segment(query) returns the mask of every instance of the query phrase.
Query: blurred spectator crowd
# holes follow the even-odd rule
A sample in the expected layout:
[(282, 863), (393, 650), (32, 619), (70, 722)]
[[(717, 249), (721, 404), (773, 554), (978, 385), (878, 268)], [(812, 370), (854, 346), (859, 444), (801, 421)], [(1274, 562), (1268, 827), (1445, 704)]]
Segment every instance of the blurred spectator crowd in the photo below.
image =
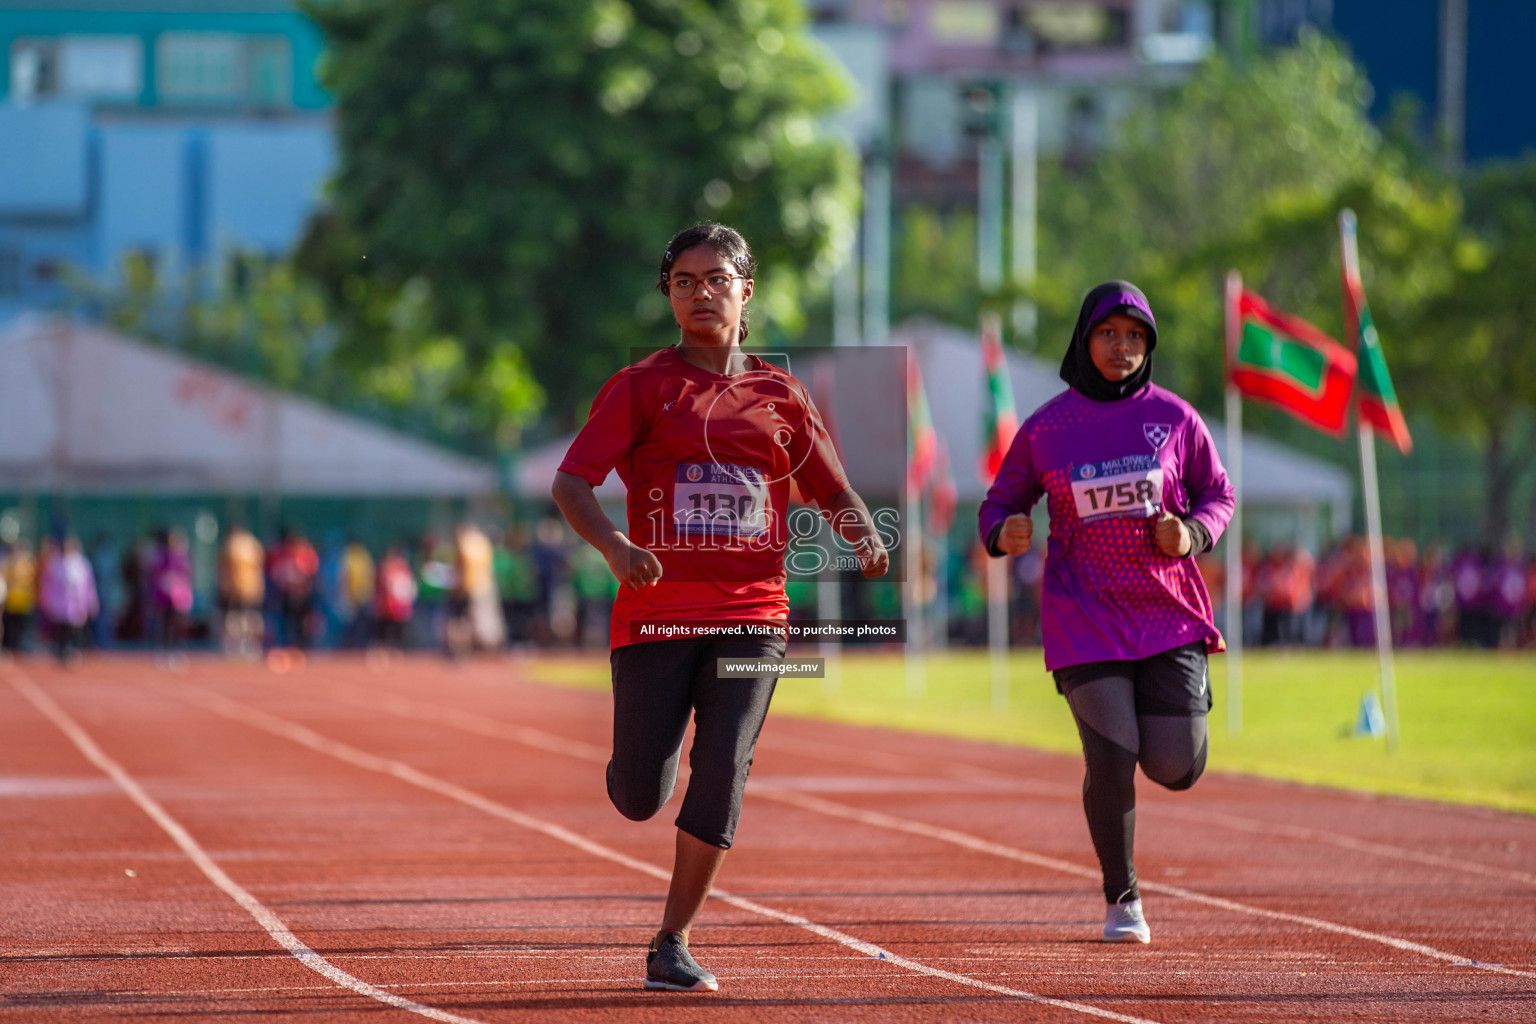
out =
[[(1536, 648), (1536, 553), (1525, 557), (1516, 542), (1502, 548), (1468, 547), (1453, 552), (1434, 544), (1420, 551), (1411, 539), (1387, 539), (1383, 545), (1393, 644), (1398, 647), (1470, 646), (1492, 649)], [(1243, 550), (1243, 641), (1249, 646), (1372, 647), (1376, 641), (1369, 556), (1365, 538), (1349, 534), (1316, 556), (1303, 546), (1281, 545), (1264, 550), (1249, 544)], [(1013, 644), (1039, 644), (1040, 593), (1044, 578), (1043, 554), (1034, 549), (1012, 561), (1010, 624)], [(985, 644), (985, 593), (979, 557), (951, 569), (950, 587), (958, 596), (949, 627), (950, 639)], [(1227, 633), (1225, 551), (1213, 551), (1198, 559), (1221, 628)]]
[[(372, 549), (356, 538), (329, 537), (317, 547), (299, 528), (285, 527), (264, 539), (237, 525), (220, 537), (211, 585), (198, 590), (186, 535), (170, 528), (123, 547), (101, 537), (88, 546), (61, 530), (35, 548), (24, 539), (0, 547), (0, 642), (6, 652), (47, 649), (65, 661), (85, 649), (135, 648), (171, 652), (197, 646), (251, 659), (275, 651), (342, 650), (383, 652), (425, 648), (453, 656), (518, 647), (607, 647), (609, 612), (618, 587), (601, 556), (553, 517), (489, 530), (467, 520), (448, 532)], [(1536, 554), (1526, 558), (1518, 547), (1446, 549), (1390, 539), (1385, 543), (1392, 640), (1399, 647), (1536, 648)], [(1302, 546), (1244, 547), (1243, 636), (1249, 646), (1369, 647), (1375, 644), (1368, 555), (1363, 537), (1346, 536), (1317, 557)], [(985, 554), (970, 545), (940, 554), (941, 575), (928, 548), (920, 591), (931, 621), (944, 622), (947, 642), (986, 644)], [(1010, 638), (1015, 645), (1037, 645), (1044, 558), (1038, 546), (1010, 563)], [(900, 588), (844, 583), (843, 617), (900, 617)], [(1200, 556), (1200, 567), (1224, 631), (1226, 570), (1223, 552)], [(793, 616), (813, 615), (817, 591), (815, 581), (790, 581)]]
[(187, 536), (170, 528), (122, 547), (102, 537), (87, 547), (69, 533), (49, 537), (35, 548), (24, 539), (0, 547), (0, 643), (7, 653), (47, 648), (66, 661), (84, 649), (140, 648), (169, 653), (190, 647), (219, 648), (234, 656), (256, 657), (270, 651), (436, 649), (453, 656), (514, 646), (607, 645), (609, 609), (618, 588), (600, 554), (574, 542), (562, 523), (547, 518), (532, 528), (515, 526), (491, 532), (466, 521), (445, 536), (431, 535), (373, 550), (356, 538), (332, 538), (318, 547), (299, 529), (286, 526), (264, 540), (239, 525), (227, 530), (218, 544), (214, 586), (206, 593), (198, 593)]
[[(1471, 646), (1491, 649), (1536, 647), (1536, 555), (1525, 557), (1516, 541), (1499, 548), (1469, 547), (1453, 552), (1439, 545), (1427, 545), (1421, 552), (1412, 540), (1386, 538), (1383, 544), (1391, 639), (1397, 647)], [(1248, 545), (1243, 551), (1244, 639), (1249, 644), (1366, 647), (1376, 644), (1369, 551), (1364, 537), (1349, 535), (1316, 556), (1300, 545), (1281, 545), (1262, 552)], [(1226, 576), (1224, 560), (1211, 554), (1201, 557), (1201, 569), (1218, 609), (1224, 605)]]

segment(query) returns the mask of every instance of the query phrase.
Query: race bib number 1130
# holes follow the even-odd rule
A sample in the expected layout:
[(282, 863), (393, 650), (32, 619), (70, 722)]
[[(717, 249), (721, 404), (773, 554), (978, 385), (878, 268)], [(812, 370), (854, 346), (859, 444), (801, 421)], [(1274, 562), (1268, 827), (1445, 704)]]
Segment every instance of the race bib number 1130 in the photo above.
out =
[(1084, 521), (1112, 517), (1151, 517), (1162, 507), (1164, 471), (1156, 454), (1139, 454), (1105, 461), (1074, 466), (1070, 473), (1071, 490), (1078, 515)]
[(761, 472), (754, 467), (706, 462), (678, 464), (673, 496), (673, 523), (677, 534), (750, 538), (764, 535), (767, 529), (768, 487)]

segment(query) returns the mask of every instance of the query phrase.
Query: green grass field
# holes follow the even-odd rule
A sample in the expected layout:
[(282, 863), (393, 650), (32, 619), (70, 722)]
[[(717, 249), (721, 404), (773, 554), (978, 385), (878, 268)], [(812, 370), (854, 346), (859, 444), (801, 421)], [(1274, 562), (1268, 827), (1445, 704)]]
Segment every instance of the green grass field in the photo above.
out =
[[(1212, 658), (1213, 711), (1210, 768), (1361, 791), (1444, 800), (1536, 813), (1536, 655), (1459, 651), (1398, 653), (1396, 673), (1401, 740), (1398, 751), (1388, 755), (1384, 740), (1352, 736), (1362, 696), (1378, 685), (1375, 652), (1247, 652), (1244, 658), (1242, 729), (1229, 733), (1224, 656)], [(907, 697), (907, 674), (900, 656), (859, 654), (843, 657), (839, 679), (783, 679), (774, 698), (774, 713), (957, 736), (1070, 753), (1080, 749), (1070, 716), (1037, 651), (1021, 651), (1011, 657), (1007, 707), (992, 707), (987, 653), (966, 651), (928, 657), (921, 696)], [(605, 661), (540, 659), (530, 664), (530, 676), (538, 681), (607, 688)]]

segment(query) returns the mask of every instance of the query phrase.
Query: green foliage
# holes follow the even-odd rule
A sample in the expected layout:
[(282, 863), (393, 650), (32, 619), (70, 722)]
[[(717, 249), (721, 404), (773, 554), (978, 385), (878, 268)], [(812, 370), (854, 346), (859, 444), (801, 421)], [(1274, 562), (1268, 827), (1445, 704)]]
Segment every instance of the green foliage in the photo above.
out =
[[(1530, 164), (1487, 171), (1464, 181), (1448, 180), (1412, 139), (1413, 109), (1400, 108), (1381, 133), (1367, 119), (1367, 81), (1335, 44), (1312, 33), (1295, 47), (1251, 59), (1241, 70), (1215, 59), (1177, 90), (1143, 99), (1124, 120), (1121, 136), (1083, 172), (1059, 163), (1042, 168), (1041, 264), (1046, 270), (1033, 292), (1041, 310), (1040, 349), (1053, 356), (1069, 336), (1082, 293), (1099, 281), (1123, 276), (1146, 290), (1159, 320), (1158, 379), (1205, 409), (1219, 408), (1223, 385), (1222, 278), (1231, 267), (1268, 300), (1343, 339), (1337, 216), (1347, 206), (1359, 216), (1362, 276), (1404, 410), (1478, 443), (1488, 463), (1485, 534), (1501, 540), (1518, 476), (1536, 463), (1536, 361), (1520, 358), (1529, 319), (1523, 297), (1536, 270), (1536, 172)], [(1250, 403), (1245, 413), (1257, 427), (1352, 466), (1352, 447), (1297, 428), (1281, 413)]]
[(926, 206), (910, 205), (899, 211), (893, 269), (892, 316), (895, 323), (917, 316), (928, 316), (954, 325), (975, 326), (981, 295), (978, 283), (977, 252), (977, 218), (973, 211), (956, 211), (944, 215)]
[[(1041, 264), (1049, 269), (1038, 291), (1042, 314), (1041, 346), (1053, 355), (1069, 336), (1081, 295), (1097, 282), (1118, 277), (1135, 281), (1147, 292), (1159, 320), (1158, 378), (1206, 408), (1218, 404), (1222, 385), (1221, 278), (1235, 256), (1248, 284), (1301, 315), (1331, 301), (1333, 331), (1338, 331), (1337, 258), (1327, 256), (1337, 230), (1317, 222), (1336, 213), (1339, 193), (1380, 173), (1381, 142), (1366, 113), (1366, 80), (1334, 44), (1310, 34), (1296, 47), (1254, 59), (1240, 70), (1216, 58), (1180, 88), (1144, 99), (1124, 120), (1120, 137), (1082, 174), (1060, 165), (1042, 168)], [(1333, 267), (1332, 291), (1324, 283), (1328, 266)], [(1313, 241), (1306, 251), (1296, 247), (1299, 238)]]
[(1467, 221), (1477, 238), (1462, 247), (1449, 283), (1427, 305), (1422, 322), (1422, 347), (1436, 356), (1421, 362), (1426, 400), (1441, 421), (1481, 442), (1486, 452), (1489, 494), (1486, 539), (1501, 544), (1511, 527), (1509, 501), (1519, 478), (1536, 467), (1536, 360), (1531, 357), (1530, 339), (1536, 332), (1536, 299), (1532, 299), (1531, 283), (1536, 280), (1536, 158), (1517, 163), (1493, 165), (1472, 174), (1466, 182)]
[[(847, 90), (804, 30), (802, 6), (792, 0), (312, 0), (304, 8), (325, 29), (331, 48), (324, 81), (336, 98), (341, 161), (332, 192), (333, 216), (313, 229), (302, 258), (320, 275), (348, 316), (339, 358), (354, 365), (377, 365), (382, 378), (398, 381), (400, 367), (427, 358), (447, 376), (448, 396), (491, 418), (504, 438), (539, 411), (542, 392), (557, 425), (576, 421), (598, 385), (627, 361), (632, 348), (663, 343), (671, 329), (669, 309), (653, 287), (664, 244), (677, 230), (701, 219), (718, 219), (743, 231), (759, 257), (758, 319), (792, 333), (800, 325), (805, 294), (828, 277), (836, 250), (850, 243), (857, 178), (851, 151), (816, 137), (813, 120), (842, 102)], [(378, 331), (403, 314), (420, 327), (379, 346)]]
[(297, 273), (291, 264), (252, 255), (231, 255), (216, 281), (197, 271), (169, 281), (143, 255), (131, 254), (124, 259), (114, 286), (82, 278), (72, 282), (75, 303), (98, 311), (103, 322), (126, 334), (173, 348), (286, 389), (321, 395), (340, 384), (325, 359), (334, 337), (324, 293)]

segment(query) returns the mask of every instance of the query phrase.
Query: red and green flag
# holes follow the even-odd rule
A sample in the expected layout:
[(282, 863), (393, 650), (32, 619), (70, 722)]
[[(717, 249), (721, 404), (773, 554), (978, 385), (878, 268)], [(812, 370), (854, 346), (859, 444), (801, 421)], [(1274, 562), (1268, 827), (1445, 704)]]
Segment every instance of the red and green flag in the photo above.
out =
[(1412, 441), (1392, 384), (1380, 342), (1365, 296), (1359, 270), (1355, 215), (1347, 209), (1340, 214), (1341, 261), (1346, 329), (1357, 353), (1359, 362), (1356, 400), (1359, 419), (1390, 439), (1401, 452), (1407, 455), (1412, 449)]
[(1237, 289), (1234, 308), (1227, 313), (1235, 321), (1235, 337), (1228, 353), (1228, 379), (1243, 395), (1276, 406), (1320, 430), (1339, 435), (1344, 432), (1357, 364), (1355, 355), (1305, 320), (1271, 308), (1261, 297), (1245, 289)]
[(908, 490), (919, 494), (926, 486), (932, 474), (936, 459), (938, 442), (917, 361), (913, 353), (908, 349), (906, 380), (906, 398), (908, 431)]
[(981, 346), (985, 378), (983, 397), (982, 452), (978, 469), (983, 482), (990, 484), (995, 480), (1019, 426), (1004, 350), (1001, 341), (1001, 317), (988, 315), (982, 319)]

